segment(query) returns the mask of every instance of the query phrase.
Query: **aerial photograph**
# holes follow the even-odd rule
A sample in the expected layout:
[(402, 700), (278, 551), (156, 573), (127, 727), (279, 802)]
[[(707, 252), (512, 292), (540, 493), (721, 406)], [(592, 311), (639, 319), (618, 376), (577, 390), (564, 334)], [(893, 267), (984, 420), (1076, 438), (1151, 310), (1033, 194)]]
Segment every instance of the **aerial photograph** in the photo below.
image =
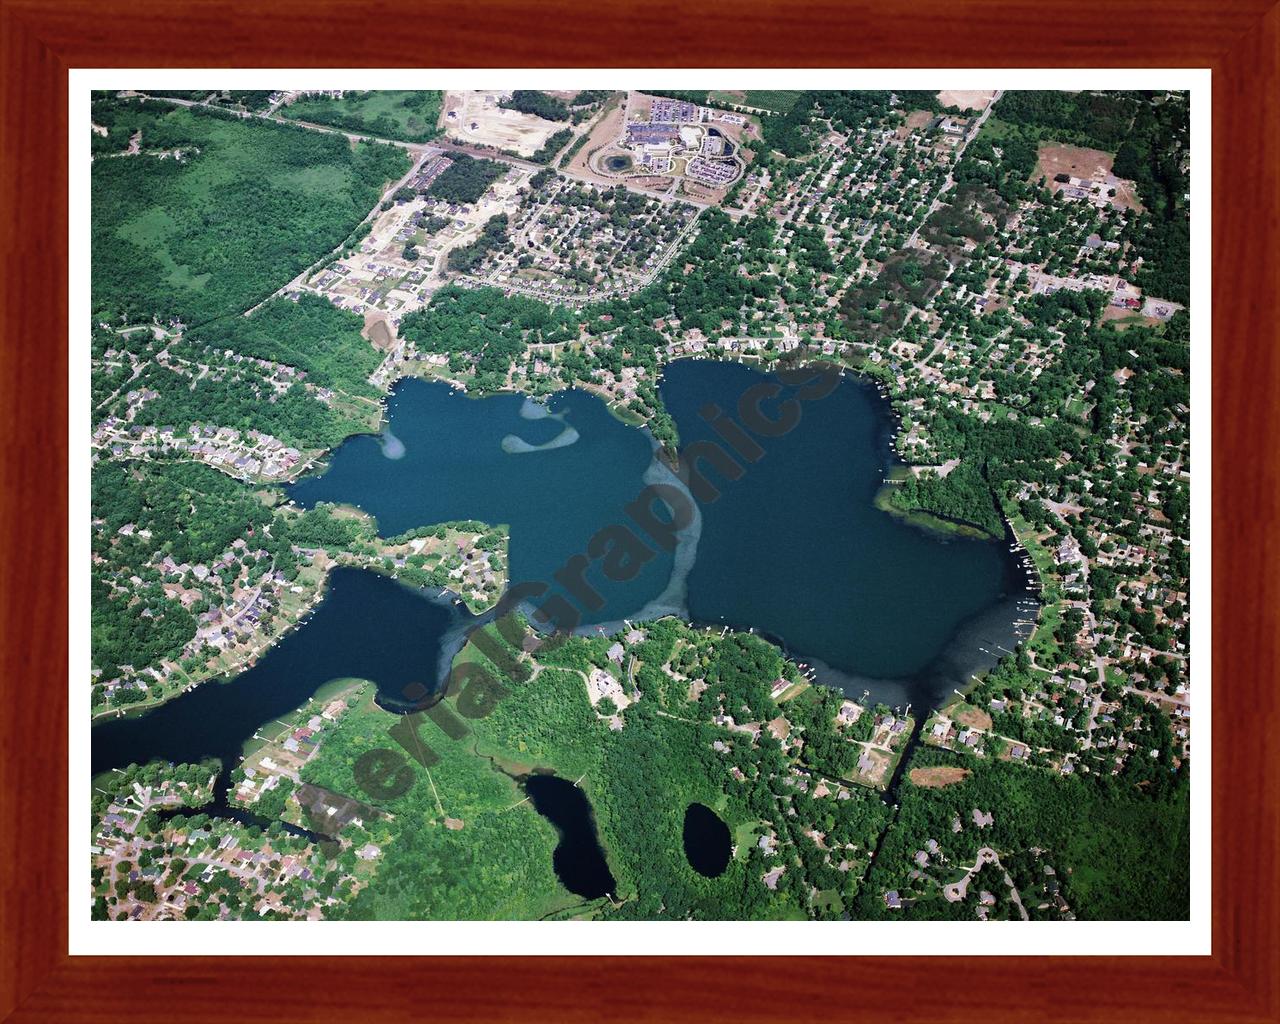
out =
[(89, 142), (91, 297), (87, 347), (91, 437), (83, 475), (91, 504), (88, 579), (88, 669), (72, 673), (72, 707), (89, 737), (88, 855), (72, 838), (96, 921), (1185, 921), (1191, 907), (1191, 140), (1189, 92), (1075, 90), (297, 90), (95, 90), (71, 141)]

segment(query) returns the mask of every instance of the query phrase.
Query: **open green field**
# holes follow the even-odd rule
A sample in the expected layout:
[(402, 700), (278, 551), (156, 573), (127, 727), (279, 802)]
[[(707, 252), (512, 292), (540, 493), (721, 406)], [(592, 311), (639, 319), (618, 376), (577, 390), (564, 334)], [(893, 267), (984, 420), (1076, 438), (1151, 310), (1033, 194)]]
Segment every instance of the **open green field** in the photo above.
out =
[(1008, 137), (1013, 134), (1019, 133), (1019, 126), (1001, 120), (996, 116), (991, 116), (983, 124), (980, 130), (980, 138), (994, 142)]
[[(396, 816), (363, 823), (365, 832), (384, 850), (373, 884), (350, 907), (352, 917), (386, 919), (533, 919), (565, 910), (583, 902), (560, 885), (552, 868), (552, 854), (558, 841), (556, 830), (535, 811), (514, 782), (473, 751), (475, 737), (469, 733), (455, 739), (425, 714), (412, 721), (428, 765), (403, 757), (412, 774), (408, 791), (393, 798), (370, 801)], [(303, 779), (361, 800), (370, 800), (356, 781), (354, 766), (357, 758), (374, 750), (403, 750), (387, 732), (402, 719), (382, 710), (372, 702), (372, 688), (324, 739), (319, 754), (305, 767)], [(446, 827), (446, 817), (462, 827)]]
[(1062, 620), (1062, 606), (1057, 603), (1046, 603), (1041, 609), (1038, 622), (1033, 635), (1027, 645), (1037, 660), (1037, 664), (1051, 666), (1057, 664), (1061, 656), (1061, 648), (1054, 635)]
[(383, 91), (348, 92), (340, 99), (325, 97), (304, 97), (283, 108), (280, 113), (290, 119), (308, 121), (384, 138), (412, 142), (427, 142), (438, 134), (437, 122), (441, 112), (443, 93), (437, 90), (416, 91), (389, 90)]
[(144, 105), (111, 97), (94, 100), (94, 123), (141, 132), (141, 154), (100, 156), (92, 168), (93, 300), (95, 314), (128, 320), (179, 319), (190, 325), (246, 310), (342, 243), (377, 203), (384, 186), (408, 170), (408, 155), (390, 145), (352, 145), (341, 137), (255, 119), (247, 120), (201, 108), (180, 108), (153, 99)]

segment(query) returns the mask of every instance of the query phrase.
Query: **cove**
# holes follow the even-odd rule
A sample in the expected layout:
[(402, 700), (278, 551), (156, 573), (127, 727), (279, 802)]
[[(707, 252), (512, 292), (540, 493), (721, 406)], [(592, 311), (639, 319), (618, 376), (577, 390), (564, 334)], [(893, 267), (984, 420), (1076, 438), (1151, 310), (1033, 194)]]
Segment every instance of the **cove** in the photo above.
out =
[[(396, 458), (388, 457), (379, 438), (362, 434), (348, 440), (334, 452), (323, 475), (306, 477), (288, 489), (289, 497), (308, 508), (321, 500), (355, 505), (375, 516), (382, 536), (392, 536), (418, 526), (458, 520), (476, 520), (510, 527), (509, 581), (545, 581), (554, 591), (565, 593), (553, 575), (575, 554), (584, 552), (592, 535), (604, 525), (625, 520), (624, 505), (638, 496), (654, 466), (654, 446), (648, 434), (620, 423), (600, 400), (582, 391), (560, 392), (546, 406), (509, 393), (474, 400), (443, 384), (411, 379), (397, 383), (388, 405), (389, 427), (399, 442)], [(672, 576), (674, 557), (664, 551), (643, 567), (635, 579), (620, 583), (607, 580), (597, 566), (586, 575), (606, 601), (601, 608), (584, 608), (584, 624), (610, 623), (635, 614), (661, 596)], [(678, 600), (648, 610), (656, 614), (681, 612)]]
[(691, 803), (686, 810), (682, 833), (684, 851), (691, 866), (701, 875), (711, 878), (718, 877), (728, 865), (731, 855), (731, 835), (727, 826), (714, 811), (700, 803)]
[(523, 778), (521, 783), (536, 811), (555, 826), (561, 838), (553, 854), (553, 867), (562, 884), (571, 892), (588, 899), (598, 898), (612, 893), (616, 884), (598, 842), (591, 805), (583, 791), (570, 781), (548, 773), (534, 773)]
[[(874, 507), (874, 498), (889, 470), (899, 464), (891, 447), (898, 426), (891, 409), (870, 382), (846, 375), (829, 395), (805, 403), (798, 427), (780, 437), (760, 440), (766, 453), (753, 463), (741, 458), (742, 478), (724, 485), (721, 500), (702, 504), (702, 528), (696, 558), (687, 579), (686, 614), (693, 621), (757, 630), (777, 641), (795, 656), (820, 667), (819, 679), (855, 695), (861, 685), (889, 703), (908, 701), (931, 706), (1019, 641), (1017, 601), (1028, 601), (1028, 575), (1006, 542), (945, 535), (915, 527)], [(735, 411), (739, 397), (764, 379), (778, 380), (736, 362), (676, 361), (667, 368), (660, 392), (680, 431), (682, 448), (718, 437), (702, 413), (709, 404)]]
[(377, 684), (379, 702), (394, 709), (408, 684), (419, 681), (430, 688), (455, 653), (474, 618), (446, 596), (426, 594), (367, 571), (338, 567), (331, 572), (326, 595), (307, 621), (287, 635), (252, 667), (227, 682), (208, 682), (144, 714), (110, 719), (92, 729), (91, 764), (94, 776), (113, 767), (152, 761), (190, 762), (213, 756), (222, 760), (223, 772), (215, 789), (215, 807), (225, 807), (226, 777), (241, 755), (242, 748), (259, 727), (301, 706), (327, 681), (346, 677), (368, 679)]

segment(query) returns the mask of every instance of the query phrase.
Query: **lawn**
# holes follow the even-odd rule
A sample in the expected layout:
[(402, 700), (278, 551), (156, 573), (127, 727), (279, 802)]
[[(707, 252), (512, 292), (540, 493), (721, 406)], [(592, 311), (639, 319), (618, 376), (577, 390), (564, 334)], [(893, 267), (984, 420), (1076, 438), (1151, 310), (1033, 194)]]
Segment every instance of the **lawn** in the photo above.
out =
[(1046, 589), (1046, 598), (1050, 598), (1055, 590), (1053, 585), (1055, 564), (1053, 555), (1038, 538), (1035, 530), (1021, 514), (1015, 502), (1005, 501), (1003, 507), (1018, 541), (1025, 549), (1031, 558)]
[(1049, 603), (1042, 607), (1038, 624), (1028, 646), (1030, 650), (1035, 656), (1037, 664), (1044, 666), (1056, 665), (1061, 655), (1061, 647), (1053, 636), (1062, 619), (1062, 606), (1057, 603)]
[(1020, 127), (1001, 120), (995, 116), (991, 116), (984, 122), (980, 131), (980, 137), (993, 142), (1008, 137), (1012, 134), (1020, 133)]

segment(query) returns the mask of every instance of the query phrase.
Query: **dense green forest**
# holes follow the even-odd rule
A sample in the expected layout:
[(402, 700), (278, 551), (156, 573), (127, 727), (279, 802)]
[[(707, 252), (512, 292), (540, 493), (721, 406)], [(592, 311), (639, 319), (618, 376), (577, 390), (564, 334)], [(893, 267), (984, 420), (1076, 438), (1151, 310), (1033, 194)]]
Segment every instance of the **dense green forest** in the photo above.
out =
[(529, 159), (536, 163), (550, 164), (569, 141), (573, 134), (572, 129), (566, 128), (553, 133), (546, 141)]
[(472, 273), (491, 252), (501, 249), (508, 241), (508, 218), (506, 214), (498, 214), (488, 220), (476, 240), (466, 245), (454, 248), (448, 253), (447, 264), (449, 270), (464, 273)]
[(419, 143), (429, 141), (439, 134), (438, 122), (442, 107), (443, 93), (437, 90), (410, 91), (379, 90), (375, 91), (346, 91), (341, 98), (326, 96), (303, 96), (279, 111), (287, 118), (321, 124), (379, 138)]
[(492, 183), (502, 177), (506, 170), (505, 165), (497, 161), (473, 158), (464, 154), (456, 154), (451, 157), (453, 162), (432, 183), (427, 190), (427, 195), (453, 204), (471, 204), (480, 199)]
[[(962, 782), (930, 790), (903, 783), (898, 814), (884, 839), (858, 905), (860, 918), (881, 919), (893, 914), (915, 919), (933, 919), (957, 916), (972, 920), (973, 905), (947, 902), (935, 888), (917, 889), (909, 878), (913, 854), (932, 838), (943, 844), (952, 865), (973, 864), (979, 846), (988, 845), (1005, 852), (1043, 848), (1056, 864), (1065, 896), (1080, 920), (1184, 920), (1189, 912), (1189, 783), (1184, 774), (1159, 795), (1145, 795), (1126, 781), (1103, 778), (1089, 780), (988, 758), (982, 759), (921, 748), (911, 767), (960, 763), (973, 773)], [(922, 897), (912, 908), (888, 912), (880, 894), (893, 889)], [(953, 832), (952, 819), (958, 817), (967, 824), (975, 807), (995, 816), (991, 827)]]
[(1146, 209), (1134, 232), (1134, 248), (1144, 261), (1136, 282), (1150, 294), (1186, 305), (1190, 303), (1190, 279), (1189, 152), (1190, 138), (1189, 105), (1184, 94), (1157, 105), (1143, 104), (1136, 116), (1133, 129), (1119, 147), (1113, 169), (1116, 176), (1134, 179)]
[(535, 90), (514, 90), (510, 98), (500, 102), (502, 107), (537, 116), (547, 120), (556, 121), (568, 120), (570, 115), (568, 107), (561, 101), (543, 92)]
[(400, 326), (401, 336), (416, 343), (420, 351), (447, 353), (468, 364), (475, 358), (475, 386), (481, 390), (502, 387), (512, 361), (523, 356), (528, 341), (556, 342), (575, 337), (573, 313), (565, 308), (552, 309), (535, 300), (519, 297), (506, 298), (496, 289), (466, 289), (447, 287), (437, 292), (427, 308), (406, 315)]
[(1004, 536), (1005, 526), (990, 487), (984, 477), (981, 468), (963, 461), (942, 478), (932, 472), (922, 476), (913, 474), (900, 484), (894, 486), (890, 492), (890, 504), (904, 511), (923, 510), (950, 519), (977, 525), (990, 535), (998, 538)]
[(365, 396), (376, 400), (380, 393), (366, 380), (380, 363), (381, 356), (361, 335), (363, 321), (359, 315), (339, 308), (324, 298), (311, 293), (302, 293), (297, 301), (281, 298), (272, 300), (249, 317), (227, 318), (194, 330), (187, 337), (192, 344), (286, 364), (306, 371), (308, 384), (341, 390), (350, 397)]
[[(341, 243), (373, 207), (384, 185), (409, 168), (406, 153), (390, 145), (362, 144), (354, 148), (340, 136), (199, 108), (176, 108), (155, 99), (146, 103), (105, 98), (94, 101), (93, 120), (110, 130), (119, 121), (129, 131), (142, 131), (143, 155), (100, 157), (93, 163), (93, 306), (99, 317), (139, 320), (179, 318), (189, 325), (244, 311)], [(145, 154), (152, 149), (180, 150), (181, 157), (164, 159)]]
[(613, 93), (609, 90), (579, 90), (570, 103), (570, 107), (577, 107), (588, 106), (603, 102)]
[(1042, 138), (1051, 136), (1057, 141), (1091, 147), (1113, 152), (1130, 134), (1136, 114), (1142, 102), (1136, 94), (1117, 92), (1073, 92), (1053, 90), (1009, 90), (1004, 92), (996, 107), (999, 118), (1008, 123), (1027, 126)]

